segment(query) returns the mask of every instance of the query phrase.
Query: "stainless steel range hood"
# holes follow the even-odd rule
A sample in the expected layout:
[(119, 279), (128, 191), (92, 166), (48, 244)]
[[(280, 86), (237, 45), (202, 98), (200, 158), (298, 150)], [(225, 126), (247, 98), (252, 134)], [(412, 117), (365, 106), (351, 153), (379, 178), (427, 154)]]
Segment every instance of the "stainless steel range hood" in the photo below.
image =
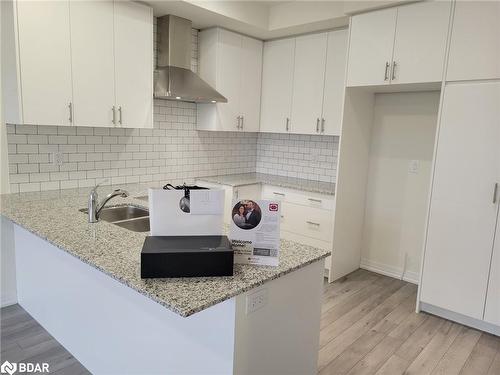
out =
[(158, 17), (157, 21), (159, 44), (157, 68), (154, 74), (154, 98), (169, 99), (203, 103), (227, 102), (227, 99), (219, 93), (190, 69), (191, 63), (191, 47), (192, 25), (191, 21), (183, 18), (171, 15)]

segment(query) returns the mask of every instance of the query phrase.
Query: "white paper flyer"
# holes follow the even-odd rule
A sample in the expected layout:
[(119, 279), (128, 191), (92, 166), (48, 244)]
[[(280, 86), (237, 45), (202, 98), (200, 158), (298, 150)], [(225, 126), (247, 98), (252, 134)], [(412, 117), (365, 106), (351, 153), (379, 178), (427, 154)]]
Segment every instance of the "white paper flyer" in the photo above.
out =
[(231, 224), (230, 238), (234, 252), (234, 263), (259, 265), (278, 266), (279, 262), (280, 232), (280, 218), (281, 202), (277, 201), (263, 200), (239, 200), (234, 202), (231, 214), (232, 219)]

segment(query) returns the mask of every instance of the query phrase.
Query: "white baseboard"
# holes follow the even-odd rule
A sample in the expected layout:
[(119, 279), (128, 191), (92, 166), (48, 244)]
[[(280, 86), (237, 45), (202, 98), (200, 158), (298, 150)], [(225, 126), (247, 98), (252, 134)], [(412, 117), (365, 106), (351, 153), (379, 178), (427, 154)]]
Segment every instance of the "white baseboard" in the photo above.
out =
[(490, 333), (497, 336), (500, 336), (500, 327), (490, 323), (463, 315), (452, 311), (429, 304), (428, 303), (420, 302), (419, 306), (421, 310), (431, 314), (439, 316), (446, 319), (483, 331)]
[(1, 296), (1, 300), (0, 305), (2, 308), (8, 306), (13, 305), (18, 303), (16, 295), (7, 295), (5, 296)]
[(360, 268), (387, 276), (403, 280), (418, 285), (419, 281), (419, 276), (418, 272), (406, 271), (403, 276), (403, 270), (399, 268), (385, 264), (369, 260), (365, 258), (361, 258)]

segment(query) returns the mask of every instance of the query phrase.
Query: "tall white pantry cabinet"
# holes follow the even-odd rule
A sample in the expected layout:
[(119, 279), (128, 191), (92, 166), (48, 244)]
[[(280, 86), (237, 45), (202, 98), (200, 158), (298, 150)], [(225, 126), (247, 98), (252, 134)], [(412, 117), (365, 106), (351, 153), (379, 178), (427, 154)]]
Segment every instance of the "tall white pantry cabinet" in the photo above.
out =
[[(500, 221), (499, 217), (500, 197), (500, 9), (499, 2), (485, 3), (456, 2), (455, 7), (448, 65), (442, 98), (440, 119), (429, 210), (428, 221), (419, 296), (419, 308), (495, 334), (500, 335)], [(469, 46), (474, 57), (474, 64), (469, 53)]]

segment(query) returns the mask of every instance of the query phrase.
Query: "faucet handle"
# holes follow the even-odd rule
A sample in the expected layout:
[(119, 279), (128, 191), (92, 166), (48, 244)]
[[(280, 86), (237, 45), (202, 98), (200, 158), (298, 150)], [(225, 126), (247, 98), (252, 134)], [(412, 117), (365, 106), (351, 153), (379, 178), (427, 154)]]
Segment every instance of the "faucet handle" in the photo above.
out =
[(107, 178), (98, 183), (92, 188), (91, 193), (97, 193), (97, 188), (101, 186), (103, 184), (109, 181), (109, 178)]

